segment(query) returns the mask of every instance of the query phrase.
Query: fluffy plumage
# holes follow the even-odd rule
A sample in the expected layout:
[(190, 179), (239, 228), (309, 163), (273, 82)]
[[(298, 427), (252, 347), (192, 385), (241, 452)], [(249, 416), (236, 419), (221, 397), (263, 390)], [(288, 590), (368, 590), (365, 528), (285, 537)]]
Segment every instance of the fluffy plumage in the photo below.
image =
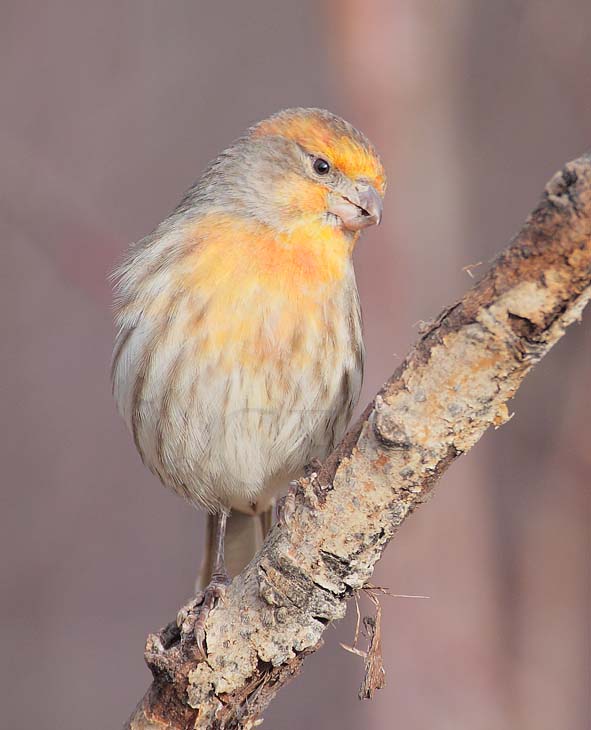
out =
[[(197, 505), (212, 511), (231, 508), (249, 512), (261, 512), (279, 488), (300, 474), (311, 458), (324, 458), (344, 432), (361, 387), (363, 360), (360, 311), (351, 257), (360, 229), (371, 216), (363, 202), (369, 194), (383, 196), (385, 185), (384, 170), (372, 146), (363, 135), (338, 117), (318, 109), (286, 110), (258, 124), (216, 159), (169, 217), (153, 232), (134, 246), (116, 274), (116, 339), (112, 370), (114, 395), (144, 463), (168, 486)], [(320, 157), (330, 164), (330, 174), (320, 177), (312, 165)]]

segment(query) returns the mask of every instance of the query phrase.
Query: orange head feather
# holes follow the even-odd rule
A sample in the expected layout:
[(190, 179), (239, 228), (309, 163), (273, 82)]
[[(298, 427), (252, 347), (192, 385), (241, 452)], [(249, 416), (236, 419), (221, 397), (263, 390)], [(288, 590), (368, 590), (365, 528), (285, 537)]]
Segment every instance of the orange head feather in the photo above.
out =
[(282, 111), (261, 122), (252, 128), (250, 133), (252, 137), (264, 137), (277, 136), (292, 140), (309, 153), (325, 159), (352, 180), (363, 180), (374, 186), (382, 196), (385, 192), (386, 178), (383, 166), (373, 146), (365, 136), (346, 121), (326, 111), (319, 109), (294, 108)]

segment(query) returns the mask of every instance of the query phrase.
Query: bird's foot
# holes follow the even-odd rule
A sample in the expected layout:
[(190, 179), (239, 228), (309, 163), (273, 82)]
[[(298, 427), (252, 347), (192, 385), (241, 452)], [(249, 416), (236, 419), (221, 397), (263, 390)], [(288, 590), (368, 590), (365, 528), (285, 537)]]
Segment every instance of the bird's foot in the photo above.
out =
[(223, 601), (227, 588), (231, 581), (227, 574), (214, 574), (208, 586), (201, 592), (187, 605), (181, 608), (177, 616), (177, 624), (181, 631), (181, 636), (185, 637), (192, 634), (196, 644), (198, 654), (202, 659), (206, 659), (207, 655), (205, 644), (205, 625), (211, 611), (218, 603)]
[(304, 466), (304, 471), (306, 476), (311, 477), (314, 475), (318, 475), (323, 466), (321, 461), (315, 457), (310, 460), (310, 462)]
[(277, 522), (282, 526), (289, 526), (295, 510), (296, 502), (296, 496), (299, 486), (299, 482), (295, 480), (289, 483), (288, 491), (285, 497), (278, 501), (277, 508)]

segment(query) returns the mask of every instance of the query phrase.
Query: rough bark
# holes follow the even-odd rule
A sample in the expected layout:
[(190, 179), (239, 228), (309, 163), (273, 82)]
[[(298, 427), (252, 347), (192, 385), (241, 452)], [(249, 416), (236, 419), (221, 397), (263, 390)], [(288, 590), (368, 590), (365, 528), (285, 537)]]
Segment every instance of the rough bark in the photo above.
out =
[(490, 426), (500, 427), (510, 416), (506, 403), (513, 396), (525, 376), (580, 316), (591, 294), (591, 155), (570, 163), (547, 184), (541, 201), (516, 237), (479, 282), (458, 303), (444, 310), (423, 334), (401, 366), (387, 382), (316, 476), (301, 481), (296, 510), (288, 526), (275, 526), (258, 555), (229, 588), (224, 603), (213, 611), (206, 626), (208, 661), (198, 661), (191, 631), (191, 617), (148, 637), (145, 657), (155, 679), (125, 727), (131, 730), (178, 730), (190, 728), (252, 728), (277, 691), (298, 673), (305, 656), (319, 647), (327, 624), (344, 616), (348, 599), (367, 583), (383, 550), (405, 519), (424, 501), (448, 466), (474, 445)]

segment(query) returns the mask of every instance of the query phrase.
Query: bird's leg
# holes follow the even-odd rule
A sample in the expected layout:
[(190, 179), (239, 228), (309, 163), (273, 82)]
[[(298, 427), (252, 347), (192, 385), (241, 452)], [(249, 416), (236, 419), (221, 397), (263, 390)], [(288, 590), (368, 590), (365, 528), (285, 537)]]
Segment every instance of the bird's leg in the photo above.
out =
[(206, 658), (205, 643), (205, 625), (210, 612), (214, 607), (219, 599), (223, 599), (226, 589), (230, 582), (230, 578), (225, 568), (224, 555), (224, 545), (228, 512), (222, 511), (215, 516), (214, 554), (213, 567), (209, 584), (203, 589), (203, 598), (194, 622), (194, 635), (199, 652), (202, 657)]
[(226, 585), (229, 583), (229, 577), (225, 568), (224, 553), (224, 546), (228, 513), (224, 510), (216, 515), (216, 526), (214, 542), (214, 557), (212, 575), (210, 585), (217, 582)]
[(275, 500), (273, 500), (270, 506), (263, 512), (258, 515), (261, 527), (262, 535), (262, 540), (265, 540), (273, 525), (273, 519), (276, 511), (275, 508)]

